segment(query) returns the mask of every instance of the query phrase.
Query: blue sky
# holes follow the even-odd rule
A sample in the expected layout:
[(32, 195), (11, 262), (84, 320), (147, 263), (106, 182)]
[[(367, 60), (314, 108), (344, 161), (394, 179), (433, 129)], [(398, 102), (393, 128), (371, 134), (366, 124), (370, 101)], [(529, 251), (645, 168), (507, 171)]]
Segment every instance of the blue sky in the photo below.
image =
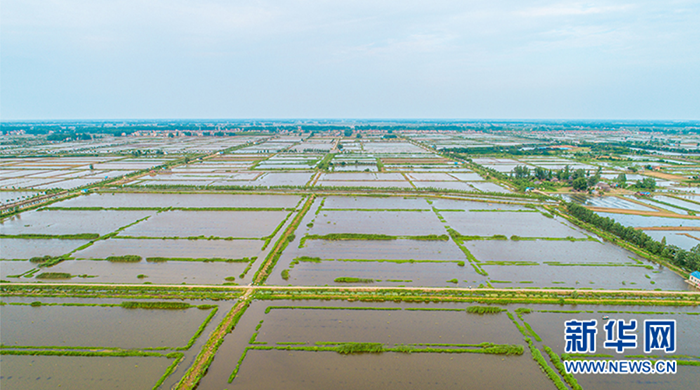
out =
[(598, 1), (432, 0), (428, 1), (238, 0), (0, 0), (0, 119), (277, 118), (481, 118), (510, 119), (700, 119), (700, 1)]

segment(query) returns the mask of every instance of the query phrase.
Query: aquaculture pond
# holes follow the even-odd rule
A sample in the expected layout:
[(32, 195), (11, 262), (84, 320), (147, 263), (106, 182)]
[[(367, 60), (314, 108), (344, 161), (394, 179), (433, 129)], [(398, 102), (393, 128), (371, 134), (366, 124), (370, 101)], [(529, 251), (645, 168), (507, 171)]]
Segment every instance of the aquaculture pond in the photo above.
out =
[(160, 310), (132, 309), (119, 306), (39, 306), (8, 304), (0, 307), (2, 315), (2, 342), (5, 347), (26, 346), (40, 347), (45, 346), (62, 346), (137, 349), (167, 347), (172, 349), (185, 346), (200, 325), (207, 317), (212, 309), (200, 310), (195, 307), (178, 310)]
[(95, 357), (73, 356), (46, 356), (0, 355), (0, 364), (2, 368), (0, 380), (3, 390), (37, 390), (66, 388), (71, 389), (152, 389), (175, 359), (171, 359), (164, 357), (121, 357), (103, 356)]
[[(421, 388), (437, 386), (441, 388), (464, 388), (478, 383), (489, 389), (492, 384), (511, 389), (524, 381), (543, 389), (551, 385), (530, 356), (522, 336), (505, 312), (478, 315), (466, 311), (473, 304), (406, 304), (330, 301), (256, 301), (249, 307), (232, 334), (227, 336), (200, 387), (205, 389), (218, 388), (326, 388), (330, 387), (357, 388), (358, 379), (366, 388)], [(384, 348), (384, 352), (348, 354), (339, 353), (331, 347), (352, 343), (376, 343)], [(483, 352), (490, 345), (512, 346), (512, 354), (492, 354)], [(495, 374), (507, 368), (513, 375), (505, 376)], [(327, 349), (314, 351), (315, 346)]]
[(2, 367), (0, 382), (1, 388), (67, 388), (150, 389), (162, 384), (162, 388), (171, 388), (191, 365), (206, 339), (236, 302), (234, 294), (230, 300), (167, 300), (108, 298), (40, 298), (5, 296), (1, 299), (0, 312), (2, 319), (0, 336)]
[(202, 236), (207, 237), (211, 236), (225, 238), (260, 238), (272, 234), (277, 226), (282, 222), (289, 213), (288, 211), (182, 211), (176, 210), (158, 213), (147, 220), (123, 230), (119, 235), (129, 237), (195, 237)]
[(579, 230), (558, 217), (548, 218), (538, 212), (440, 212), (448, 225), (461, 234), (467, 236), (484, 236), (503, 235), (510, 237), (514, 235), (522, 237), (541, 237), (564, 238), (568, 237), (581, 238), (588, 237)]
[[(646, 356), (652, 359), (673, 359), (679, 361), (677, 374), (660, 375), (631, 374), (625, 375), (610, 375), (574, 374), (579, 384), (585, 389), (676, 389), (695, 388), (700, 378), (700, 313), (697, 307), (657, 306), (612, 306), (564, 305), (560, 307), (547, 305), (526, 305), (532, 312), (522, 315), (523, 320), (541, 337), (543, 346), (547, 346), (560, 356), (565, 352), (564, 322), (572, 319), (585, 320), (597, 319), (597, 336), (598, 346), (595, 352), (606, 356), (594, 357), (580, 356), (585, 359), (634, 359)], [(644, 337), (642, 324), (646, 320), (660, 320), (676, 320), (676, 352), (667, 354), (658, 350), (646, 355), (643, 350)], [(637, 335), (638, 344), (636, 348), (629, 348), (620, 353), (613, 349), (605, 349), (603, 345), (605, 324), (612, 320), (637, 321), (639, 325), (632, 333)], [(602, 316), (607, 316), (610, 320), (604, 320)]]
[(261, 195), (229, 194), (204, 194), (142, 193), (94, 193), (88, 195), (84, 195), (54, 204), (51, 206), (64, 207), (98, 207), (109, 208), (132, 207), (166, 208), (170, 207), (195, 208), (230, 207), (281, 208), (294, 207), (300, 200), (300, 196), (286, 195)]

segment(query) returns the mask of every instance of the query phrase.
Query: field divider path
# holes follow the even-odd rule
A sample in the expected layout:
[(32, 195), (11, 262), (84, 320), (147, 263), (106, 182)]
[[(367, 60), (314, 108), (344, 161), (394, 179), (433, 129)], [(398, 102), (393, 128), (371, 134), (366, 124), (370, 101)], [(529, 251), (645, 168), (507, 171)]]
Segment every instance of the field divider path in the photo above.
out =
[[(252, 290), (333, 290), (354, 292), (355, 291), (363, 292), (390, 291), (416, 291), (428, 294), (435, 292), (446, 292), (453, 291), (457, 293), (468, 291), (478, 293), (502, 292), (515, 293), (563, 293), (570, 294), (575, 291), (587, 294), (612, 294), (646, 296), (679, 295), (700, 295), (700, 290), (692, 291), (680, 291), (632, 290), (610, 290), (602, 289), (598, 290), (576, 289), (522, 288), (477, 288), (441, 287), (410, 287), (388, 286), (289, 286), (267, 285), (234, 286), (220, 285), (188, 285), (150, 284), (145, 286), (152, 288), (176, 288), (184, 290), (191, 289), (207, 289), (211, 288), (231, 290), (241, 290), (247, 292)], [(111, 287), (115, 286), (126, 287), (144, 287), (144, 284), (73, 283), (61, 283), (33, 282), (31, 283), (12, 283), (0, 284), (0, 294), (3, 287), (17, 286), (36, 287), (46, 286), (57, 287), (91, 287)]]
[(206, 371), (223, 341), (223, 339), (229, 332), (233, 324), (233, 321), (237, 319), (237, 314), (246, 308), (255, 290), (249, 288), (241, 298), (234, 308), (230, 310), (218, 326), (212, 333), (193, 363), (189, 370), (185, 374), (178, 384), (173, 388), (177, 390), (194, 389)]
[(298, 225), (309, 210), (315, 199), (315, 195), (311, 195), (306, 201), (301, 209), (294, 218), (283, 234), (278, 240), (273, 248), (269, 253), (255, 277), (253, 281), (253, 285), (259, 285), (265, 281), (276, 261), (289, 243), (288, 238), (295, 232)]

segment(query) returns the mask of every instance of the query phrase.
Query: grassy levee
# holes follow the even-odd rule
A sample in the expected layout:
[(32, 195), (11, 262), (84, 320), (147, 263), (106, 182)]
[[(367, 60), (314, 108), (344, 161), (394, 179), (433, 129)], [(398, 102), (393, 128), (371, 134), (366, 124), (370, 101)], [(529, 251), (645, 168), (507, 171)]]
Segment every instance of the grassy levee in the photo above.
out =
[(376, 241), (389, 241), (402, 239), (406, 240), (429, 241), (448, 241), (449, 237), (446, 235), (415, 235), (397, 236), (381, 234), (349, 233), (331, 233), (333, 234), (321, 235), (307, 235), (303, 237), (299, 245), (302, 247), (307, 240), (347, 241), (361, 240)]
[(253, 290), (248, 290), (237, 304), (227, 314), (222, 321), (212, 333), (210, 337), (205, 344), (192, 365), (174, 388), (177, 390), (194, 389), (206, 372), (220, 346), (223, 342), (226, 334), (230, 333), (238, 321), (250, 304), (253, 294)]
[(296, 208), (295, 206), (295, 208), (291, 210), (270, 235), (264, 237), (265, 242), (261, 250), (265, 250), (269, 244), (272, 239), (284, 225), (292, 214)]
[(486, 289), (407, 287), (375, 287), (365, 286), (339, 287), (302, 287), (298, 288), (278, 287), (264, 288), (260, 286), (256, 296), (261, 299), (280, 300), (332, 299), (368, 302), (469, 302), (500, 305), (520, 303), (532, 304), (536, 303), (560, 305), (565, 304), (579, 304), (613, 306), (617, 305), (652, 306), (700, 306), (700, 294), (689, 292), (671, 292), (640, 290), (607, 290), (597, 291), (593, 290), (555, 289)]
[[(463, 236), (455, 230), (450, 227), (445, 225), (446, 230), (455, 243), (458, 247), (464, 254), (476, 272), (484, 276), (488, 276), (488, 273), (480, 266), (479, 262), (464, 245)], [(498, 238), (496, 239), (508, 239), (504, 236), (493, 236)], [(435, 213), (440, 218), (442, 218), (440, 214), (434, 209)]]
[(173, 363), (169, 366), (161, 377), (152, 388), (152, 390), (154, 390), (158, 389), (167, 378), (172, 374), (179, 364), (184, 358), (184, 354), (183, 353), (179, 353), (179, 355)]
[(137, 255), (124, 255), (120, 256), (110, 256), (105, 259), (106, 260), (110, 262), (125, 262), (129, 263), (134, 262), (140, 262), (142, 259), (142, 257)]
[(73, 277), (74, 276), (69, 273), (55, 272), (45, 272), (36, 276), (37, 279), (69, 279)]
[(68, 348), (64, 350), (58, 349), (43, 350), (11, 349), (0, 349), (0, 355), (14, 355), (37, 356), (73, 356), (96, 357), (163, 357), (174, 358), (180, 356), (182, 353), (174, 353), (164, 354), (156, 352), (122, 349), (114, 349), (102, 351), (76, 350)]
[(549, 355), (550, 359), (566, 382), (570, 385), (573, 390), (582, 390), (582, 387), (578, 383), (575, 377), (571, 374), (566, 372), (565, 366), (563, 365), (559, 356), (549, 347), (545, 345), (544, 348), (545, 352)]
[(0, 296), (6, 297), (15, 296), (43, 298), (71, 297), (76, 298), (109, 298), (132, 299), (198, 299), (225, 300), (236, 299), (242, 291), (221, 286), (186, 286), (182, 285), (166, 286), (157, 286), (144, 284), (132, 285), (105, 285), (83, 284), (52, 284), (45, 282), (43, 283), (29, 283), (25, 284), (9, 283), (0, 284)]
[(334, 282), (339, 283), (374, 283), (374, 279), (361, 278), (353, 277), (339, 277), (334, 280)]
[(19, 234), (15, 235), (5, 234), (0, 234), (0, 239), (4, 238), (15, 239), (51, 239), (74, 240), (91, 240), (96, 239), (100, 237), (100, 235), (96, 233), (80, 233), (78, 234), (52, 235), (48, 234)]
[(204, 330), (214, 316), (218, 311), (218, 306), (214, 306), (210, 313), (207, 317), (200, 325), (198, 329), (185, 346), (183, 347), (176, 348), (176, 350), (188, 350), (195, 342)]
[(568, 388), (559, 376), (547, 363), (539, 349), (535, 346), (532, 341), (529, 337), (525, 337), (526, 342), (527, 342), (531, 352), (533, 360), (539, 364), (542, 370), (552, 381), (556, 387), (560, 390), (568, 390)]
[(292, 208), (274, 207), (101, 207), (97, 207), (44, 207), (38, 210), (41, 211), (55, 211), (59, 210), (68, 211), (157, 211), (161, 212), (168, 211), (292, 211)]
[(486, 314), (497, 314), (507, 310), (505, 309), (494, 306), (473, 306), (466, 309), (466, 312), (469, 313), (477, 314), (481, 315)]
[(120, 306), (126, 309), (146, 309), (153, 310), (157, 309), (166, 310), (181, 310), (188, 309), (194, 307), (188, 303), (182, 302), (152, 302), (130, 301), (124, 301)]
[(254, 262), (257, 257), (249, 258), (247, 257), (235, 259), (233, 258), (195, 258), (155, 257), (147, 257), (146, 260), (148, 262), (166, 262), (170, 261), (185, 262), (183, 261), (192, 262), (212, 262), (243, 263)]
[[(505, 355), (522, 355), (525, 348), (521, 345), (497, 344), (487, 342), (479, 344), (399, 344), (389, 347), (382, 343), (372, 342), (317, 342), (314, 346), (298, 345), (307, 343), (285, 343), (274, 346), (262, 345), (250, 345), (245, 349), (228, 379), (228, 383), (232, 383), (236, 376), (249, 350), (271, 350), (317, 352), (334, 352), (345, 355), (357, 354), (402, 353), (408, 354), (415, 353), (475, 353)], [(423, 346), (423, 348), (416, 347)]]
[(275, 244), (275, 245), (266, 258), (260, 268), (253, 277), (253, 284), (260, 285), (265, 281), (284, 250), (290, 242), (290, 238), (293, 237), (295, 231), (302, 220), (311, 207), (315, 199), (315, 195), (311, 195), (304, 204), (302, 208), (282, 235)]

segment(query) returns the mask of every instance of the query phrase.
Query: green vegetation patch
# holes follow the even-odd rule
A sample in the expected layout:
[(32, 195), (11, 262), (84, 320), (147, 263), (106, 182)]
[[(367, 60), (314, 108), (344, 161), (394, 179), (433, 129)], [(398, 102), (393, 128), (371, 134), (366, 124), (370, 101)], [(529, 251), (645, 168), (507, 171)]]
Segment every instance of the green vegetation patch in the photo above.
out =
[(46, 256), (34, 257), (30, 258), (30, 262), (32, 263), (43, 264), (51, 262), (61, 261), (63, 257), (59, 256), (54, 256), (44, 255)]
[(0, 234), (0, 239), (4, 238), (13, 239), (54, 239), (77, 240), (91, 240), (96, 239), (100, 237), (100, 235), (96, 233), (81, 233), (79, 234), (56, 235), (40, 234), (24, 234), (14, 235), (4, 234)]
[(367, 343), (352, 342), (348, 343), (343, 343), (338, 345), (333, 349), (338, 353), (347, 355), (348, 354), (371, 353), (381, 353), (385, 351), (385, 346), (381, 343)]
[(74, 276), (69, 273), (55, 272), (45, 272), (36, 276), (37, 279), (69, 279), (73, 277)]
[(506, 310), (500, 307), (494, 306), (471, 306), (466, 309), (466, 312), (469, 313), (482, 315), (485, 314), (497, 314)]
[(177, 310), (181, 310), (186, 309), (194, 307), (188, 303), (182, 302), (153, 302), (131, 301), (126, 301), (121, 303), (120, 307), (127, 309), (154, 309)]
[(142, 257), (137, 255), (123, 255), (121, 256), (110, 256), (106, 258), (107, 261), (114, 262), (123, 262), (127, 263), (140, 262), (142, 259)]
[(256, 257), (250, 258), (246, 257), (237, 259), (229, 258), (185, 258), (163, 257), (149, 257), (145, 259), (148, 262), (156, 262), (179, 261), (202, 262), (225, 262), (229, 263), (240, 262), (250, 262), (255, 261)]
[(374, 283), (374, 279), (370, 279), (353, 277), (339, 277), (334, 280), (334, 282), (339, 283)]
[(387, 241), (400, 239), (426, 241), (448, 241), (449, 237), (446, 235), (427, 235), (405, 236), (395, 236), (380, 234), (347, 233), (332, 233), (334, 234), (322, 235), (308, 235), (304, 237), (304, 240), (309, 240), (313, 239), (320, 240), (338, 241), (343, 240), (374, 240)]

